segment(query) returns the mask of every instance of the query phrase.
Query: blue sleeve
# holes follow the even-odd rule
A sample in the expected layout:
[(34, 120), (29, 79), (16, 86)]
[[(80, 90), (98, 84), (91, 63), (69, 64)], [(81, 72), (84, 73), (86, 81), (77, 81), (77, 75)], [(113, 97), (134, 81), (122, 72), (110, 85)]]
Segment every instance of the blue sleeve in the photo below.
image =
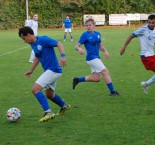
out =
[(57, 47), (58, 41), (54, 39), (47, 37), (46, 37), (45, 41), (45, 45), (48, 47)]
[(78, 42), (78, 43), (83, 44), (86, 42), (87, 38), (84, 32), (81, 36), (79, 41)]

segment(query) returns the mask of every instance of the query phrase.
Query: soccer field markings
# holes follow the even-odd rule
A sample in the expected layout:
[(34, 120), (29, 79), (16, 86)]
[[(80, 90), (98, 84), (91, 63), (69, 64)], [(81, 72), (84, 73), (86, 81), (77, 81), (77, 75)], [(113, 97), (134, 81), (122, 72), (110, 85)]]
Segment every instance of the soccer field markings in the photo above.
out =
[(24, 47), (11, 51), (1, 54), (0, 53), (0, 57), (3, 56), (5, 56), (13, 53), (24, 49), (29, 47), (30, 46), (25, 46), (27, 47)]
[[(0, 58), (1, 56), (5, 56), (24, 49), (27, 48), (30, 46), (23, 47), (15, 50), (11, 51), (2, 54), (0, 54)], [(105, 38), (102, 39), (102, 41), (105, 40)], [(67, 42), (67, 43), (70, 43), (70, 41)], [(61, 38), (61, 37), (58, 37), (58, 38)], [(61, 42), (61, 41), (60, 42)], [(63, 42), (63, 41), (62, 41)], [(65, 42), (66, 43), (66, 42)]]

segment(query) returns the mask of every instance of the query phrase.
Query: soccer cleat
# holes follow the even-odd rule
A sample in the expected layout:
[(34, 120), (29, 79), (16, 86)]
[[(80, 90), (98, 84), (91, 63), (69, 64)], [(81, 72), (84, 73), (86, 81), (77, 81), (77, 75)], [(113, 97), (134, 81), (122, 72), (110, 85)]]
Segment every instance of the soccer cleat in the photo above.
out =
[(43, 115), (45, 116), (38, 121), (41, 122), (46, 122), (50, 120), (55, 118), (55, 114), (51, 112), (47, 112)]
[(78, 78), (74, 77), (73, 80), (73, 84), (72, 82), (73, 88), (74, 90), (76, 86), (79, 82), (78, 83)]
[(146, 83), (147, 82), (141, 82), (141, 85), (143, 89), (145, 94), (148, 94), (148, 87)]
[(73, 41), (73, 39), (70, 40)]
[(31, 60), (29, 60), (29, 63), (33, 63), (33, 61)]
[(66, 41), (66, 39), (63, 40)]
[(109, 95), (111, 96), (122, 96), (116, 91), (114, 91), (114, 92)]
[(72, 105), (68, 104), (66, 106), (61, 108), (56, 114), (57, 116), (63, 114), (63, 113), (71, 108), (71, 106)]

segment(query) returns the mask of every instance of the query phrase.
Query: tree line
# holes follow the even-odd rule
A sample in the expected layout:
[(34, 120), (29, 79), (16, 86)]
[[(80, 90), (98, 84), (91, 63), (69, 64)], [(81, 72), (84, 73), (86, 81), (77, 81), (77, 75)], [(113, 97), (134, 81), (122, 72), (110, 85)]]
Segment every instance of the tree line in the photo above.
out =
[[(134, 0), (29, 0), (29, 15), (32, 17), (35, 12), (39, 15), (39, 27), (42, 28), (58, 28), (62, 26), (63, 19), (64, 19), (66, 15), (69, 15), (73, 20), (75, 26), (78, 26), (83, 24), (83, 15), (86, 14), (105, 14), (106, 16), (107, 21), (108, 19), (108, 15), (111, 14), (132, 13), (154, 13), (155, 11), (155, 0), (142, 0), (138, 1)], [(0, 29), (15, 29), (20, 27), (23, 26), (26, 18), (26, 0), (11, 0), (3, 1), (5, 0), (0, 0)]]

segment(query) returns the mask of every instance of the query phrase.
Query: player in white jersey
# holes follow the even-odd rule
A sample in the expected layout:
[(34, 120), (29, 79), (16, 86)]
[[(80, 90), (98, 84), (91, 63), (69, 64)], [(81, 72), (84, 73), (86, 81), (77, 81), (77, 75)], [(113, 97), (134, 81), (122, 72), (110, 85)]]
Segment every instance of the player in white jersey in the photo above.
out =
[(38, 14), (34, 14), (32, 22), (31, 27), (34, 32), (34, 35), (37, 36), (38, 34)]
[[(150, 15), (148, 18), (148, 24), (145, 24), (147, 25), (141, 27), (133, 32), (127, 39), (124, 45), (121, 49), (120, 52), (121, 55), (123, 55), (128, 45), (133, 38), (138, 37), (139, 37), (140, 41), (141, 50), (140, 54), (141, 60), (144, 66), (147, 70), (151, 70), (151, 71), (155, 72), (155, 55), (154, 51), (155, 41), (155, 15)], [(147, 93), (148, 86), (155, 82), (155, 74), (154, 76), (149, 79), (149, 80), (141, 82), (141, 86), (143, 87), (145, 93), (147, 94), (148, 92)]]
[[(33, 20), (31, 20), (31, 24), (30, 27), (31, 27), (33, 31), (35, 36), (39, 35), (38, 34), (38, 14), (34, 14), (33, 16)], [(32, 49), (31, 54), (29, 60), (30, 63), (33, 63), (35, 56), (34, 52)]]

